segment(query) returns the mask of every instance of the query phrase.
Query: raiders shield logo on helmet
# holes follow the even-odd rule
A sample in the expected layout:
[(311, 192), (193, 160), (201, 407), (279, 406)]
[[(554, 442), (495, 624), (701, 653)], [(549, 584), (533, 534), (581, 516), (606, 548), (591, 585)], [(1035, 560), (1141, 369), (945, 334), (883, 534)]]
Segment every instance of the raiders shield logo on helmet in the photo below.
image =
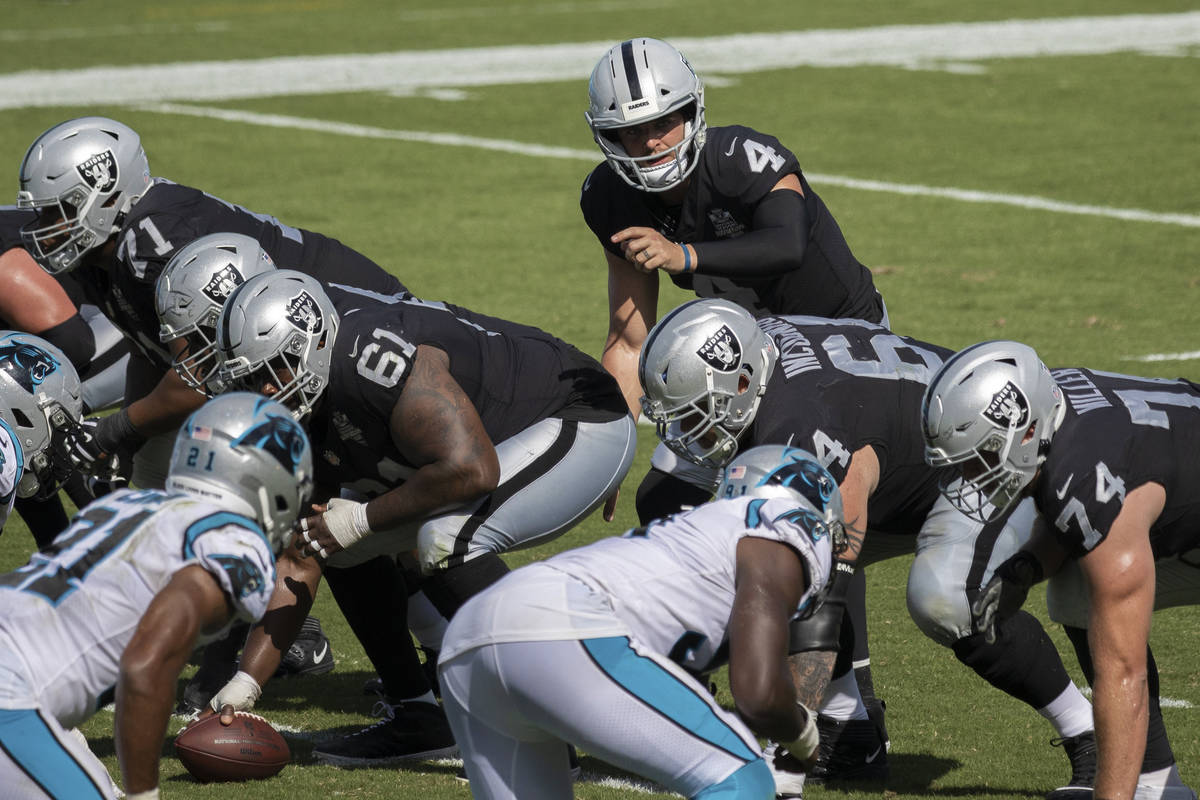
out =
[(289, 300), (287, 308), (287, 319), (299, 329), (308, 333), (315, 333), (322, 329), (322, 316), (314, 297), (303, 291)]
[(77, 166), (77, 170), (85, 182), (91, 187), (101, 193), (106, 193), (112, 190), (118, 182), (118, 167), (114, 155), (110, 149), (92, 156)]
[(724, 325), (706, 341), (696, 353), (708, 364), (719, 371), (726, 372), (736, 372), (741, 359), (741, 345), (735, 335), (729, 327)]
[(1006, 382), (1005, 386), (997, 392), (982, 413), (984, 417), (1001, 429), (1018, 428), (1025, 426), (1029, 420), (1029, 404), (1027, 399), (1018, 387), (1011, 382)]
[(201, 291), (216, 304), (223, 306), (231, 293), (244, 282), (242, 275), (231, 265), (227, 265), (211, 277), (208, 283)]

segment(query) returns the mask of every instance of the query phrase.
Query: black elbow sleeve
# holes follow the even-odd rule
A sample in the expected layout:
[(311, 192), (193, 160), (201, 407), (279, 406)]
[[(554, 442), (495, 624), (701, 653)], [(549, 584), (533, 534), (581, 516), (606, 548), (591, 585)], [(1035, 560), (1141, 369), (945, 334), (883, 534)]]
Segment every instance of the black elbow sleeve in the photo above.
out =
[(37, 334), (63, 351), (78, 373), (83, 374), (94, 357), (96, 345), (94, 334), (91, 328), (83, 319), (80, 314), (77, 313), (65, 321)]

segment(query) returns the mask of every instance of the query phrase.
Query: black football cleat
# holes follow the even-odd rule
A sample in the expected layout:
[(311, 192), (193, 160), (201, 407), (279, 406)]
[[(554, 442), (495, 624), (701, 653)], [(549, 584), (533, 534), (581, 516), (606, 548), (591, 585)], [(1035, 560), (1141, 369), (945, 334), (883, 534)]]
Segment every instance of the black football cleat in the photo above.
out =
[(305, 620), (297, 637), (284, 655), (274, 677), (288, 677), (325, 674), (334, 669), (335, 663), (329, 640), (325, 635), (317, 618), (309, 616)]
[(409, 701), (393, 705), (384, 704), (386, 716), (380, 721), (360, 731), (314, 747), (313, 754), (318, 763), (341, 767), (365, 767), (384, 766), (407, 761), (449, 757), (459, 752), (441, 705), (415, 701)]

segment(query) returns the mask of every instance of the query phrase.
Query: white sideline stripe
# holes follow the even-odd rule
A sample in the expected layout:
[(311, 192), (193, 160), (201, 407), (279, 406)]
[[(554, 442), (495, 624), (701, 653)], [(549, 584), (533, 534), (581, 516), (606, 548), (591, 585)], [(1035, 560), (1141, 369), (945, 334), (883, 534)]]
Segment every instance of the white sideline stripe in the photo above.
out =
[[(1167, 697), (1160, 697), (1159, 702), (1161, 706), (1175, 708), (1193, 708), (1194, 704), (1184, 699), (1179, 699)], [(1084, 686), (1080, 688), (1082, 694), (1089, 698), (1093, 697), (1091, 687)]]
[[(283, 57), (253, 60), (125, 66), (100, 66), (76, 70), (30, 70), (0, 76), (0, 108), (63, 106), (98, 106), (161, 101), (201, 102), (253, 97), (374, 91), (409, 93), (426, 89), (584, 80), (612, 41), (363, 54)], [(957, 72), (982, 72), (985, 60), (1131, 52), (1150, 55), (1190, 57), (1200, 42), (1200, 11), (1173, 14), (1103, 16), (802, 31), (672, 39), (703, 75), (735, 74), (806, 66), (835, 68), (868, 65), (908, 69), (933, 69)]]
[[(601, 159), (597, 151), (540, 145), (457, 134), (398, 130), (282, 115), (168, 103), (138, 105), (141, 110), (163, 113), (187, 115), (262, 126), (303, 130), (347, 136), (478, 148), (527, 156), (581, 160), (596, 163)], [(1028, 209), (1193, 227), (1200, 227), (1200, 215), (1161, 213), (1138, 209), (1126, 209), (1067, 203), (1039, 197), (996, 193), (954, 188), (892, 183), (818, 173), (805, 173), (811, 183), (835, 185), (858, 190), (943, 198), (964, 202), (1000, 204)]]
[(1182, 361), (1200, 359), (1200, 350), (1187, 352), (1171, 353), (1150, 354), (1138, 356), (1128, 356), (1122, 357), (1122, 360), (1143, 362)]

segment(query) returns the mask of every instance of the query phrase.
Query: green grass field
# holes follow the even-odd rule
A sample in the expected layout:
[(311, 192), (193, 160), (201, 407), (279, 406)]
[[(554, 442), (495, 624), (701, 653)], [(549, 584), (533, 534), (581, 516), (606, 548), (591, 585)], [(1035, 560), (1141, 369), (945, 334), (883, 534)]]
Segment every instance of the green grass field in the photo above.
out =
[[(344, 240), (396, 273), (417, 293), (545, 328), (597, 355), (606, 329), (604, 256), (577, 210), (579, 184), (599, 157), (583, 119), (587, 71), (608, 45), (635, 34), (675, 40), (707, 81), (708, 124), (745, 124), (776, 136), (797, 154), (810, 182), (833, 210), (858, 258), (872, 268), (898, 332), (952, 347), (997, 337), (1026, 340), (1052, 365), (1076, 364), (1137, 374), (1197, 379), (1200, 369), (1200, 187), (1196, 174), (1200, 103), (1200, 15), (1195, 0), (1016, 0), (1002, 5), (923, 0), (837, 4), (763, 0), (750, 6), (713, 0), (517, 0), (409, 0), (222, 0), (184, 4), (129, 0), (98, 3), (42, 0), (5, 6), (0, 29), (0, 159), (8, 159), (11, 199), (24, 149), (42, 130), (69, 117), (103, 113), (139, 130), (154, 173)], [(1066, 757), (1047, 745), (1054, 732), (1036, 713), (988, 687), (915, 629), (903, 605), (907, 557), (868, 570), (875, 686), (889, 706), (892, 778), (886, 790), (809, 789), (810, 797), (987, 798), (1038, 797), (1067, 778)], [(402, 770), (341, 771), (312, 764), (312, 741), (366, 724), (372, 701), (359, 692), (370, 666), (325, 592), (316, 609), (333, 642), (338, 668), (326, 677), (269, 684), (259, 709), (292, 732), (294, 764), (267, 783), (227, 787), (196, 785), (164, 746), (163, 786), (166, 797), (462, 798), (470, 795), (449, 764), (425, 764)], [(1160, 665), (1167, 723), (1185, 781), (1200, 785), (1200, 682), (1193, 608), (1157, 614), (1152, 642)], [(624, 530), (633, 520), (631, 494), (647, 465), (653, 434), (645, 427), (616, 522), (605, 525), (597, 515), (549, 546), (511, 556), (514, 565)], [(598, 782), (610, 769), (586, 756), (579, 798), (644, 798), (640, 788)], [(16, 519), (0, 540), (0, 568), (23, 563), (33, 542)], [(110, 714), (102, 711), (84, 730), (115, 773)], [(811, 33), (784, 43), (758, 38), (741, 49), (732, 34)], [(199, 63), (245, 61), (234, 72), (216, 73)], [(1051, 627), (1070, 669), (1076, 665), (1060, 629)], [(661, 292), (663, 310), (687, 298), (673, 289)], [(1029, 608), (1046, 619), (1040, 590)], [(268, 70), (250, 62), (279, 58)]]

